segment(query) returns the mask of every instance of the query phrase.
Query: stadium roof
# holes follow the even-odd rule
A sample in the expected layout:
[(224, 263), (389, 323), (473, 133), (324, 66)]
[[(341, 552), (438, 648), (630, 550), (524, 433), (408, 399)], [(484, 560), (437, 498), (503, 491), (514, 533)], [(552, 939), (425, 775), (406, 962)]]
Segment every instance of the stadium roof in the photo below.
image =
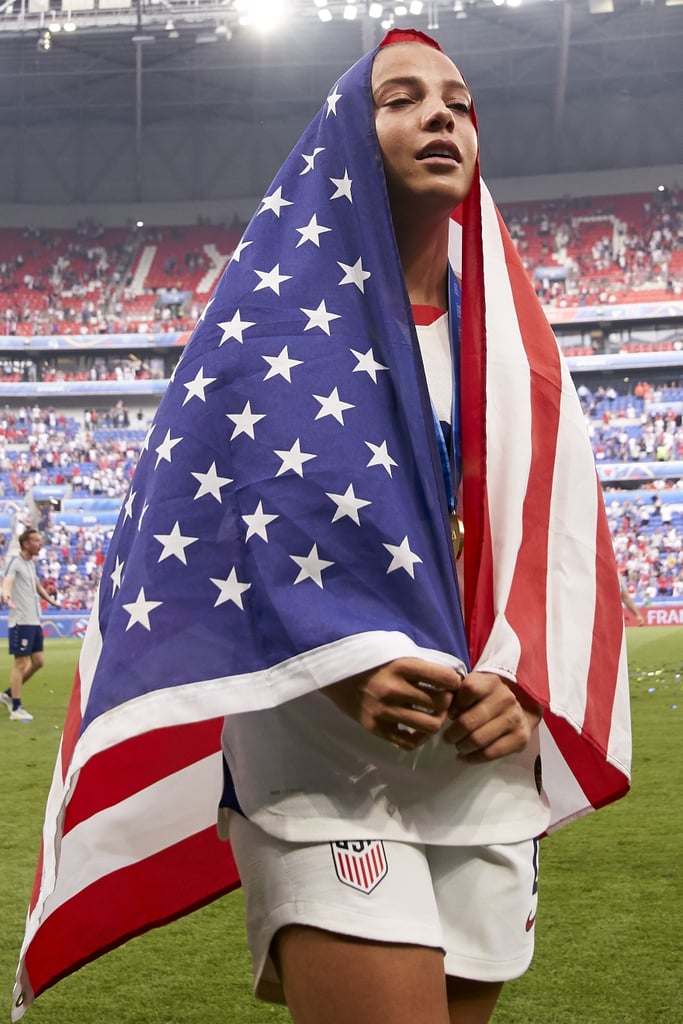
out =
[[(490, 178), (683, 164), (683, 0), (513, 0), (518, 6), (486, 0), (434, 0), (417, 15), (399, 16), (397, 3), (384, 3), (381, 19), (369, 17), (367, 4), (359, 4), (353, 21), (344, 17), (345, 0), (290, 0), (282, 22), (269, 30), (244, 24), (247, 0), (0, 0), (0, 174), (6, 203), (76, 203), (146, 199), (172, 201), (254, 195), (261, 192), (338, 75), (381, 37), (383, 19), (430, 30), (458, 63), (474, 93), (482, 129), (484, 174)], [(326, 24), (320, 20), (321, 3), (333, 16)]]

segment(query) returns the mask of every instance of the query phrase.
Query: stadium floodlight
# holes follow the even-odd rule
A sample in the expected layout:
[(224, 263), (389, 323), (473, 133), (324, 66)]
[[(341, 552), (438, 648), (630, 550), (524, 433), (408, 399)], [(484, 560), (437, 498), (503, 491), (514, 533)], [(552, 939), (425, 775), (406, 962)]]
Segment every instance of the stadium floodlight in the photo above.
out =
[(424, 4), (423, 5), (423, 0), (411, 0), (409, 7), (409, 11), (411, 15), (415, 16), (419, 16), (422, 12)]
[(67, 12), (67, 17), (63, 25), (64, 32), (75, 32), (77, 27), (72, 18), (71, 11)]
[(326, 23), (331, 21), (333, 16), (330, 10), (326, 7), (324, 8), (320, 8), (318, 12), (319, 19), (323, 22)]
[(381, 17), (383, 10), (382, 3), (374, 2), (370, 4), (368, 10), (368, 14), (370, 18), (376, 19)]
[(354, 4), (346, 4), (343, 10), (343, 18), (346, 20), (355, 20), (357, 13), (357, 6)]
[(50, 32), (54, 34), (61, 31), (61, 24), (58, 20), (55, 12), (51, 10), (49, 13), (49, 19), (48, 28)]
[(408, 8), (403, 4), (399, 4), (394, 8), (394, 12), (397, 17), (404, 17), (408, 12)]
[(284, 14), (284, 5), (283, 0), (247, 0), (245, 13), (248, 21), (239, 20), (241, 24), (247, 23), (252, 25), (260, 31), (268, 31), (281, 22)]

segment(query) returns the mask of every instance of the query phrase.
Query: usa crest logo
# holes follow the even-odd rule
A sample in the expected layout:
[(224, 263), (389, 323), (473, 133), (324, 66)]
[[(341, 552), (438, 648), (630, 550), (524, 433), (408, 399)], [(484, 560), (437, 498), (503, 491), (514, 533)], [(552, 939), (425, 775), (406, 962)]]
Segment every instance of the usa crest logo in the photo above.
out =
[(339, 841), (330, 843), (336, 873), (340, 882), (366, 894), (371, 893), (388, 873), (388, 866), (383, 842), (379, 840), (362, 840), (360, 841)]

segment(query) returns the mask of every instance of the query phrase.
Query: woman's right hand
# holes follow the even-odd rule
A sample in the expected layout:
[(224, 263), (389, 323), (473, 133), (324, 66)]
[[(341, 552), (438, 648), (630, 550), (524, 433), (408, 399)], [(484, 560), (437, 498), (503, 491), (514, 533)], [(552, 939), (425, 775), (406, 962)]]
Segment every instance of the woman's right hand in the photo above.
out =
[(446, 721), (453, 694), (461, 685), (462, 675), (453, 668), (417, 658), (400, 658), (325, 687), (321, 691), (343, 712), (371, 733), (404, 750), (415, 750), (438, 732)]

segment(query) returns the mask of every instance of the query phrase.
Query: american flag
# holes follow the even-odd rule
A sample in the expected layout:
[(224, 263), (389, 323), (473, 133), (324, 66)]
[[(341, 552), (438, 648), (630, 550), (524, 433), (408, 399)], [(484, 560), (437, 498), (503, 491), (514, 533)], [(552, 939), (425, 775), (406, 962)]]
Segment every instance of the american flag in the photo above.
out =
[[(418, 655), (449, 662), (464, 646), (443, 481), (412, 317), (393, 234), (369, 89), (372, 53), (340, 78), (263, 198), (182, 357), (148, 434), (116, 529), (83, 648), (47, 808), (42, 847), (14, 994), (14, 1020), (47, 986), (130, 937), (188, 912), (240, 884), (228, 847), (216, 839), (215, 818), (222, 787), (220, 731), (224, 715), (270, 706), (397, 656)], [(463, 274), (462, 400), (465, 532), (465, 608), (472, 662), (514, 677), (549, 709), (543, 728), (546, 783), (560, 822), (622, 795), (628, 784), (628, 713), (620, 597), (594, 467), (578, 401), (519, 260), (486, 190), (476, 187), (452, 227), (452, 262)]]

